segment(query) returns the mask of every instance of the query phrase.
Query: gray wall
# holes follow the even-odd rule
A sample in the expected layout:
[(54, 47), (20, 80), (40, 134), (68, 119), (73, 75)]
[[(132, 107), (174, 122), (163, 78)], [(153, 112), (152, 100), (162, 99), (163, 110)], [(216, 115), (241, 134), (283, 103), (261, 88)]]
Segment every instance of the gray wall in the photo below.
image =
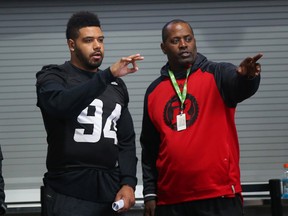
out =
[[(137, 153), (140, 160), (140, 151), (139, 136), (141, 127), (143, 99), (145, 90), (149, 83), (159, 75), (159, 70), (166, 60), (160, 49), (161, 35), (161, 28), (168, 21), (175, 18), (179, 18), (189, 21), (193, 28), (196, 36), (198, 51), (207, 56), (210, 60), (231, 62), (238, 65), (243, 58), (263, 52), (265, 56), (261, 59), (262, 67), (262, 81), (259, 91), (251, 98), (239, 105), (236, 120), (240, 140), (242, 181), (266, 181), (271, 178), (280, 178), (282, 173), (282, 164), (288, 161), (288, 30), (288, 1), (231, 1), (176, 1), (124, 1), (86, 1), (12, 1), (1, 2), (0, 13), (0, 142), (4, 156), (3, 169), (7, 190), (39, 188), (45, 169), (46, 144), (44, 127), (39, 110), (36, 106), (35, 83), (35, 73), (45, 64), (61, 64), (70, 57), (66, 44), (64, 32), (66, 23), (72, 13), (81, 10), (88, 10), (97, 13), (100, 17), (105, 35), (105, 58), (102, 66), (103, 70), (119, 58), (135, 53), (140, 53), (145, 56), (145, 60), (139, 64), (140, 71), (124, 78), (128, 87), (130, 95), (130, 110), (132, 114), (137, 135)], [(139, 185), (142, 185), (140, 162), (138, 168)]]

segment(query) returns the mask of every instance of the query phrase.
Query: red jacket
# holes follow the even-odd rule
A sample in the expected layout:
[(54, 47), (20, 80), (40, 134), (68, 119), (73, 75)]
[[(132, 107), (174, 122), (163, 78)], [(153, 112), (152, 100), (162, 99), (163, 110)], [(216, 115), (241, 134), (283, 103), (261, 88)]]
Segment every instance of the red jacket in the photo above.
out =
[[(157, 193), (157, 204), (172, 204), (189, 201), (225, 196), (232, 196), (236, 193), (241, 193), (239, 161), (239, 146), (234, 117), (236, 104), (256, 93), (259, 86), (260, 78), (249, 80), (245, 77), (238, 75), (236, 71), (236, 66), (228, 63), (216, 63), (209, 61), (199, 53), (188, 78), (187, 93), (184, 109), (186, 116), (187, 130), (177, 131), (176, 126), (176, 116), (180, 110), (180, 102), (168, 75), (168, 64), (162, 68), (160, 77), (149, 86), (145, 95), (142, 131), (140, 139), (142, 147), (142, 158), (144, 193), (145, 200), (154, 199)], [(186, 77), (186, 71), (182, 74), (175, 74), (178, 84), (182, 90)]]

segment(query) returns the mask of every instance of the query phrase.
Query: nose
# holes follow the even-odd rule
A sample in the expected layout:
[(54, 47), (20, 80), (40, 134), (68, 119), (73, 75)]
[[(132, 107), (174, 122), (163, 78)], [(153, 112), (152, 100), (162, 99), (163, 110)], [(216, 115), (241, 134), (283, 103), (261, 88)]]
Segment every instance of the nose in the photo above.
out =
[(100, 48), (100, 42), (98, 40), (94, 40), (93, 47), (94, 50), (96, 50)]
[(181, 39), (179, 45), (181, 47), (186, 47), (187, 45), (185, 40), (183, 39)]

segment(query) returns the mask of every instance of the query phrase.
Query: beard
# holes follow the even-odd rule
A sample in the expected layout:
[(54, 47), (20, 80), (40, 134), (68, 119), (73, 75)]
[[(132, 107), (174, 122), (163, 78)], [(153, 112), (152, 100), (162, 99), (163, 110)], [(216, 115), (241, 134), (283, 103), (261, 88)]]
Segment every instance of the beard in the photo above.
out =
[(88, 70), (94, 70), (100, 67), (102, 63), (103, 59), (103, 55), (101, 51), (102, 58), (97, 61), (94, 61), (90, 59), (90, 57), (87, 58), (80, 49), (79, 50), (77, 46), (75, 46), (75, 54), (77, 57), (79, 61), (83, 66), (85, 68)]

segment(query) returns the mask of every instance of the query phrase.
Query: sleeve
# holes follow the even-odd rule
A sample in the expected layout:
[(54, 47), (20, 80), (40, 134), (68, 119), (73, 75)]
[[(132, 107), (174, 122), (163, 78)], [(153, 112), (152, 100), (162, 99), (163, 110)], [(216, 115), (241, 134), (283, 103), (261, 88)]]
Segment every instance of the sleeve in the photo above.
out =
[(0, 145), (0, 156), (1, 154), (0, 163), (0, 215), (6, 214), (5, 213), (7, 208), (5, 202), (5, 194), (4, 189), (5, 185), (4, 180), (2, 173), (2, 163), (3, 157), (1, 147)]
[(4, 180), (2, 173), (2, 160), (0, 160), (0, 170), (1, 168), (0, 173), (0, 205), (4, 203), (5, 199), (5, 194), (4, 189), (5, 185)]
[(237, 68), (235, 65), (228, 63), (220, 63), (215, 65), (214, 75), (218, 89), (219, 89), (220, 93), (226, 104), (230, 107), (236, 107), (237, 103), (239, 103), (255, 94), (259, 87), (260, 83), (260, 76), (255, 77), (254, 79), (250, 79), (246, 76), (242, 76), (237, 73)]
[(129, 111), (127, 107), (122, 111), (122, 112), (121, 116), (118, 122), (118, 133), (117, 131), (118, 136), (119, 158), (118, 158), (121, 175), (121, 180), (120, 184), (123, 185), (128, 185), (135, 189), (137, 182), (136, 173), (137, 159), (136, 155), (135, 136), (134, 128), (132, 118)]
[(133, 122), (131, 115), (128, 108), (129, 98), (128, 92), (126, 86), (121, 79), (121, 84), (124, 90), (125, 105), (122, 110), (120, 118), (118, 122), (117, 133), (119, 152), (119, 158), (118, 158), (121, 175), (121, 180), (120, 185), (128, 185), (135, 189), (137, 182), (136, 174), (137, 164), (138, 159), (137, 159), (136, 155), (135, 134)]
[(73, 115), (77, 115), (95, 99), (99, 95), (104, 91), (107, 86), (107, 84), (115, 79), (112, 74), (109, 68), (103, 71), (96, 72), (93, 78), (76, 86), (69, 88), (67, 86), (67, 75), (54, 68), (46, 70), (44, 69), (36, 74), (37, 80), (36, 86), (37, 96), (37, 105), (47, 113), (52, 116), (67, 118)]
[(148, 94), (147, 91), (144, 100), (144, 109), (143, 114), (142, 129), (140, 137), (140, 141), (142, 149), (142, 165), (143, 185), (143, 189), (144, 201), (154, 200), (156, 199), (157, 183), (157, 179), (158, 175), (156, 167), (156, 162), (158, 154), (160, 142), (160, 135), (159, 133), (153, 124), (149, 116), (148, 111)]

